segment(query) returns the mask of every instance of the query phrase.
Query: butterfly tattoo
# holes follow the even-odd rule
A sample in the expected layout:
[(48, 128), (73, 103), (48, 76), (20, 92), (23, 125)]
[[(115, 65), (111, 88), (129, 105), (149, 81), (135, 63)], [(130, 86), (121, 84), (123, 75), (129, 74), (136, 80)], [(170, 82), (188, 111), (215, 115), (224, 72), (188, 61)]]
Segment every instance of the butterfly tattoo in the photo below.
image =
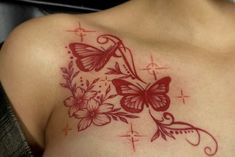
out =
[(120, 56), (116, 55), (116, 51), (117, 51), (119, 47), (119, 43), (118, 42), (113, 45), (109, 47), (106, 49), (100, 49), (90, 45), (82, 43), (73, 43), (69, 44), (69, 48), (71, 51), (74, 57), (76, 57), (76, 63), (80, 70), (85, 71), (83, 72), (88, 72), (93, 70), (97, 72), (98, 71), (99, 71), (105, 66), (112, 56), (118, 57)]
[(156, 111), (166, 111), (169, 107), (170, 103), (170, 99), (168, 95), (167, 94), (169, 90), (169, 86), (171, 79), (170, 77), (165, 77), (161, 79), (150, 85), (144, 88), (142, 86), (138, 85), (138, 86), (127, 81), (120, 79), (114, 79), (112, 82), (116, 89), (117, 93), (117, 94), (122, 96), (120, 103), (123, 109), (129, 112), (134, 113), (139, 113), (143, 111), (144, 107), (145, 106), (149, 107), (150, 106)]

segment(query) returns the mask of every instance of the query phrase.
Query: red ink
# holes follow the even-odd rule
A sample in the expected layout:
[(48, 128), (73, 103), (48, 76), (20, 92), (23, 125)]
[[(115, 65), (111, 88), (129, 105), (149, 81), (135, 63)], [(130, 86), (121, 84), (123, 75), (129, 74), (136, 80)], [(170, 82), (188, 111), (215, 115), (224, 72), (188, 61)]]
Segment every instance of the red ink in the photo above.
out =
[[(104, 77), (106, 78), (100, 81), (105, 83), (105, 86), (107, 86), (110, 81), (111, 81), (113, 80), (109, 80), (107, 76)], [(101, 87), (101, 86), (100, 85), (100, 87)]]
[[(142, 70), (147, 70), (150, 74), (154, 76), (155, 82), (144, 81), (137, 73), (132, 51), (124, 45), (122, 41), (118, 37), (108, 34), (103, 34), (95, 38), (95, 46), (88, 43), (82, 43), (84, 35), (80, 35), (82, 42), (76, 42), (70, 43), (68, 47), (74, 57), (72, 61), (70, 61), (67, 67), (62, 67), (61, 69), (65, 83), (59, 84), (70, 92), (70, 94), (64, 101), (64, 105), (68, 110), (69, 117), (77, 121), (78, 133), (85, 130), (92, 126), (97, 127), (105, 126), (115, 121), (119, 121), (128, 124), (128, 119), (142, 118), (133, 114), (142, 112), (145, 106), (149, 108), (149, 113), (151, 118), (155, 123), (157, 128), (155, 134), (151, 137), (151, 142), (156, 141), (160, 138), (167, 140), (167, 138), (176, 139), (177, 136), (186, 136), (186, 141), (193, 146), (199, 146), (202, 142), (202, 133), (210, 137), (213, 142), (214, 146), (208, 146), (204, 147), (204, 153), (209, 156), (212, 156), (216, 154), (218, 150), (218, 143), (212, 134), (205, 130), (184, 122), (176, 121), (172, 113), (165, 112), (170, 107), (171, 103), (169, 96), (167, 95), (169, 91), (169, 85), (171, 81), (171, 77), (157, 78), (158, 70), (169, 69), (165, 67), (162, 67), (155, 63), (153, 58), (151, 55), (151, 62)], [(135, 131), (132, 126), (129, 132), (121, 137), (126, 137), (131, 142), (133, 151), (136, 151), (136, 143), (142, 135)], [(104, 75), (105, 79), (99, 77), (92, 80), (82, 77), (82, 74), (93, 71), (94, 75), (100, 76)], [(185, 99), (189, 97), (181, 89), (181, 95), (177, 97), (185, 103)], [(160, 120), (156, 119), (151, 112), (164, 112)], [(198, 138), (195, 143), (188, 139), (188, 136), (192, 136)], [(84, 32), (84, 30), (79, 23), (79, 28), (73, 32)], [(66, 136), (68, 133), (68, 125), (65, 132)], [(114, 101), (113, 98), (117, 98), (121, 101)], [(101, 69), (107, 71), (101, 74)], [(111, 57), (114, 63), (110, 62)], [(108, 62), (109, 67), (106, 66)]]
[(80, 121), (78, 125), (78, 131), (81, 131), (87, 128), (92, 124), (99, 126), (102, 126), (107, 124), (111, 122), (111, 118), (107, 115), (105, 113), (113, 110), (114, 106), (110, 104), (104, 105), (105, 104), (100, 105), (99, 102), (94, 99), (92, 99), (88, 101), (87, 106), (85, 109), (82, 109), (76, 112), (75, 115), (76, 118), (80, 119)]
[[(122, 108), (114, 108), (113, 104), (107, 101), (116, 97), (116, 94), (110, 94), (111, 88), (112, 87), (108, 86), (105, 92), (105, 94), (101, 94), (101, 91), (97, 91), (94, 89), (95, 85), (99, 82), (99, 78), (95, 79), (91, 82), (88, 80), (85, 81), (85, 88), (77, 85), (73, 80), (78, 76), (79, 72), (74, 72), (73, 62), (70, 62), (68, 66), (61, 68), (62, 73), (66, 83), (61, 83), (61, 86), (69, 90), (72, 95), (65, 99), (64, 105), (69, 108), (69, 118), (75, 118), (79, 120), (78, 125), (78, 131), (82, 131), (86, 129), (92, 125), (99, 126), (103, 126), (110, 123), (111, 120), (120, 121), (128, 123), (127, 118), (138, 118), (138, 116), (128, 114), (128, 113), (120, 111)], [(82, 77), (79, 78), (82, 80)]]
[[(97, 72), (104, 68), (104, 67), (110, 59), (112, 57), (121, 57), (125, 63), (127, 67), (129, 72), (130, 72), (132, 77), (144, 82), (137, 74), (137, 72), (134, 64), (132, 52), (126, 47), (125, 47), (120, 39), (112, 35), (106, 34), (98, 36), (96, 40), (98, 44), (104, 45), (109, 43), (113, 43), (107, 47), (109, 48), (104, 48), (100, 49), (91, 45), (82, 43), (73, 43), (69, 44), (69, 47), (72, 52), (74, 56), (77, 60), (76, 61), (77, 65), (81, 71), (88, 72), (93, 70)], [(119, 54), (118, 56), (117, 52), (118, 50)]]
[[(108, 67), (110, 68), (107, 68), (108, 70), (109, 71), (104, 74), (110, 75), (114, 75), (119, 76), (120, 79), (123, 79), (131, 77), (132, 79), (132, 76), (129, 71), (126, 73), (122, 72), (121, 68), (120, 67), (119, 63), (116, 62), (114, 67), (112, 68)], [(127, 70), (126, 66), (123, 65), (123, 67), (125, 67), (126, 72)]]
[(170, 102), (170, 100), (167, 94), (169, 90), (169, 84), (171, 80), (170, 77), (166, 77), (157, 81), (149, 87), (148, 86), (144, 88), (141, 86), (137, 86), (127, 81), (119, 79), (115, 79), (114, 78), (113, 83), (116, 88), (118, 95), (122, 96), (122, 98), (120, 102), (122, 107), (127, 111), (133, 113), (138, 113), (142, 111), (145, 104), (148, 108), (150, 106), (156, 111), (165, 111), (169, 108)]
[(79, 23), (79, 26), (73, 30), (69, 30), (66, 32), (73, 32), (77, 35), (80, 36), (81, 43), (82, 42), (84, 41), (84, 37), (88, 34), (85, 33), (92, 32), (96, 32), (92, 30), (87, 30), (83, 28), (82, 27), (79, 21), (78, 25)]
[(92, 46), (86, 44), (80, 43), (73, 43), (69, 45), (69, 46), (73, 54), (77, 59), (76, 63), (80, 70), (85, 71), (83, 72), (88, 72), (93, 70), (98, 71), (102, 69), (112, 56), (113, 56), (117, 49), (118, 45), (116, 45), (107, 49), (108, 50), (102, 50)]
[(63, 77), (66, 81), (66, 83), (61, 83), (61, 86), (65, 88), (69, 89), (72, 95), (69, 97), (65, 99), (64, 103), (66, 107), (69, 107), (69, 116), (72, 117), (76, 112), (84, 107), (88, 100), (92, 99), (93, 98), (97, 95), (97, 92), (92, 90), (91, 88), (87, 87), (87, 89), (84, 89), (80, 87), (78, 87), (76, 83), (73, 83), (74, 78), (76, 78), (79, 73), (79, 71), (75, 72), (74, 73), (73, 62), (71, 61), (68, 66), (68, 68), (61, 68), (61, 69), (63, 73)]
[(181, 89), (179, 97), (178, 95), (177, 98), (182, 100), (183, 104), (187, 103), (186, 102), (186, 98), (189, 98), (190, 96), (185, 95), (182, 89)]
[(179, 135), (179, 132), (188, 131), (188, 133), (192, 133), (192, 136), (195, 136), (197, 139), (196, 143), (191, 141), (187, 138), (185, 139), (190, 145), (195, 146), (199, 146), (201, 143), (202, 138), (201, 135), (203, 133), (207, 135), (213, 141), (214, 147), (212, 146), (205, 146), (204, 149), (204, 153), (209, 156), (213, 156), (217, 153), (218, 149), (218, 143), (214, 136), (212, 134), (205, 130), (194, 126), (188, 123), (177, 121), (175, 121), (175, 119), (173, 115), (171, 113), (165, 112), (161, 120), (156, 119), (152, 114), (149, 110), (149, 112), (152, 118), (156, 124), (157, 128), (157, 130), (153, 136), (152, 135), (151, 142), (152, 142), (158, 139), (159, 138), (163, 138), (161, 139), (167, 140), (167, 137), (171, 138), (175, 140), (177, 138), (174, 136), (174, 132), (177, 135)]
[(151, 54), (151, 62), (142, 70), (146, 70), (152, 75), (153, 75), (155, 80), (157, 80), (157, 74), (159, 70), (164, 70), (169, 68), (165, 67), (162, 67), (160, 66), (156, 63), (155, 63), (153, 58)]
[(140, 137), (144, 137), (146, 136), (142, 135), (138, 132), (133, 129), (133, 125), (131, 123), (130, 128), (131, 126), (130, 130), (131, 131), (129, 131), (125, 134), (120, 136), (120, 137), (124, 137), (127, 138), (128, 142), (129, 140), (132, 146), (133, 151), (135, 152), (136, 151), (136, 147), (135, 143), (139, 141)]
[(123, 112), (119, 112), (121, 108), (115, 109), (113, 104), (103, 103), (100, 102), (101, 98), (99, 97), (100, 100), (98, 101), (94, 99), (92, 99), (87, 103), (87, 107), (76, 112), (74, 116), (75, 118), (80, 119), (80, 122), (78, 124), (78, 131), (81, 131), (86, 129), (92, 124), (96, 125), (97, 126), (103, 126), (111, 122), (111, 119), (118, 121), (118, 120), (128, 123), (127, 119), (125, 118), (138, 118), (137, 116), (126, 114), (128, 113)]
[(71, 132), (73, 129), (69, 127), (68, 122), (63, 130), (65, 136), (67, 136), (70, 130)]

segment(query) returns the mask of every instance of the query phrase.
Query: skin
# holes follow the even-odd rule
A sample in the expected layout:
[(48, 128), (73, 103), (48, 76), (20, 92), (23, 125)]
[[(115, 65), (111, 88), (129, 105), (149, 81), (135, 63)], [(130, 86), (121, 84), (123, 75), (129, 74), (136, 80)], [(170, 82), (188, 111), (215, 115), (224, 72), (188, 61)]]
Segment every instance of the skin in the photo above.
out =
[[(62, 80), (59, 68), (68, 65), (68, 57), (64, 48), (67, 44), (78, 39), (74, 34), (66, 32), (65, 30), (74, 29), (79, 21), (85, 28), (99, 32), (103, 32), (115, 35), (122, 39), (134, 52), (135, 61), (138, 68), (143, 68), (148, 61), (151, 53), (156, 60), (171, 68), (165, 73), (173, 79), (169, 95), (174, 96), (180, 87), (186, 90), (190, 97), (185, 105), (174, 99), (170, 111), (180, 119), (195, 124), (213, 132), (220, 145), (217, 156), (234, 157), (234, 139), (233, 134), (235, 130), (234, 124), (235, 116), (234, 106), (235, 102), (234, 94), (235, 86), (233, 82), (235, 75), (235, 56), (234, 52), (235, 44), (235, 8), (233, 4), (220, 0), (203, 0), (193, 1), (183, 0), (179, 1), (175, 0), (133, 0), (124, 4), (102, 12), (83, 15), (75, 15), (59, 14), (35, 19), (25, 23), (12, 32), (3, 47), (0, 54), (0, 79), (11, 101), (31, 144), (35, 146), (35, 151), (43, 151), (44, 157), (55, 157), (71, 156), (92, 157), (98, 154), (102, 157), (111, 156), (123, 156), (150, 157), (154, 155), (163, 157), (174, 156), (178, 157), (187, 156), (197, 157), (204, 155), (201, 151), (189, 146), (182, 140), (164, 142), (162, 141), (150, 144), (147, 138), (138, 145), (139, 151), (133, 153), (128, 145), (121, 140), (116, 140), (117, 136), (128, 130), (128, 126), (116, 123), (97, 129), (90, 129), (86, 132), (79, 134), (75, 131), (65, 137), (62, 130), (68, 120), (76, 126), (74, 122), (68, 118), (67, 111), (63, 105), (63, 101), (69, 93), (58, 85)], [(136, 129), (141, 132), (154, 133), (153, 122), (146, 122), (147, 118), (135, 122)], [(93, 40), (88, 37), (87, 42)], [(90, 74), (83, 76), (89, 78)], [(143, 71), (140, 75), (144, 75)]]

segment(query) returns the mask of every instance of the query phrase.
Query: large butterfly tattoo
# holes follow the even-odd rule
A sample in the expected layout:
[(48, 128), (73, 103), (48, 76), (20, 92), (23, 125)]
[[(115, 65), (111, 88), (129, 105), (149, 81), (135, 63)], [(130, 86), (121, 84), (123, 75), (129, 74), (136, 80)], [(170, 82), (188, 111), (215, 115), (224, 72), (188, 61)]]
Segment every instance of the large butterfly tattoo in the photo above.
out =
[(105, 66), (112, 56), (118, 57), (115, 52), (116, 52), (119, 47), (119, 43), (115, 43), (115, 44), (111, 46), (106, 49), (100, 49), (90, 45), (82, 43), (71, 43), (70, 45), (69, 43), (69, 48), (72, 52), (73, 56), (77, 58), (76, 63), (80, 70), (81, 70), (85, 72), (93, 71), (91, 70), (99, 71)]
[(151, 85), (144, 88), (142, 86), (138, 85), (138, 86), (131, 83), (127, 81), (120, 79), (114, 79), (112, 82), (116, 89), (118, 95), (124, 96), (120, 99), (120, 103), (123, 109), (129, 112), (134, 113), (139, 113), (143, 111), (145, 104), (148, 108), (150, 106), (156, 111), (166, 111), (169, 107), (170, 103), (170, 99), (168, 95), (167, 94), (169, 90), (169, 86), (171, 79), (170, 77), (164, 77)]

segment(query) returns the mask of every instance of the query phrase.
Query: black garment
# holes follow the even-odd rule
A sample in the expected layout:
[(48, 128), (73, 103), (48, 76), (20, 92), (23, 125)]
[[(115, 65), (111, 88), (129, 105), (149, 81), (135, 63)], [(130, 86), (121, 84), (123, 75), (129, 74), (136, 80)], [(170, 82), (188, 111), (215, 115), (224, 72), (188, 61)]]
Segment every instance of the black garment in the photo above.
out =
[(0, 82), (0, 157), (33, 157), (33, 154), (29, 145), (26, 140), (25, 136), (23, 133), (19, 123), (17, 120), (10, 102)]

